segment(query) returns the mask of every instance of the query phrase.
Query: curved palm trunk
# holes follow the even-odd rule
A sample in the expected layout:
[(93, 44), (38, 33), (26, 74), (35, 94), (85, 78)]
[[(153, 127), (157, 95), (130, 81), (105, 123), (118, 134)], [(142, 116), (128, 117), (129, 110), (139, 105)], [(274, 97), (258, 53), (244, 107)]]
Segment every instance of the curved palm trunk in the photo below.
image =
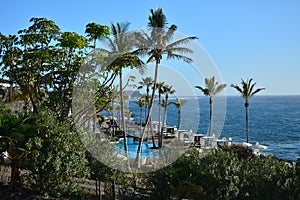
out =
[(152, 110), (154, 102), (155, 93), (157, 80), (158, 76), (158, 72), (159, 60), (156, 60), (155, 72), (154, 79), (154, 83), (153, 81), (154, 86), (153, 87), (152, 94), (149, 106), (148, 107), (148, 111), (147, 116), (145, 122), (145, 126), (143, 130), (143, 132), (140, 137), (139, 143), (137, 151), (136, 159), (135, 161), (137, 165), (138, 168), (140, 168), (140, 158), (141, 148), (142, 144), (146, 129), (147, 124), (148, 125), (152, 112)]
[[(158, 139), (159, 137), (160, 138), (162, 134), (161, 129), (161, 105), (160, 107), (161, 101), (161, 94), (159, 91), (159, 99), (158, 114)], [(162, 145), (160, 139), (159, 138), (158, 144), (159, 147), (163, 146)]]
[(155, 137), (152, 124), (152, 118), (150, 118), (150, 128), (152, 135), (152, 142), (153, 148), (157, 149), (155, 148), (157, 148), (155, 142)]
[(140, 107), (140, 135), (142, 132), (142, 107)]
[(249, 108), (249, 104), (247, 100), (245, 104), (246, 112), (246, 142), (248, 143), (249, 142), (248, 135), (248, 114), (249, 110), (248, 112)]
[(178, 127), (177, 125), (178, 130), (180, 130), (180, 126), (181, 116), (181, 108), (178, 108)]
[[(166, 95), (164, 109), (163, 124), (163, 130), (167, 129), (166, 128), (166, 124), (167, 112), (168, 99), (168, 95)], [(159, 139), (161, 147), (160, 145), (159, 148), (162, 148), (163, 144), (163, 133), (161, 133)]]
[(122, 77), (122, 70), (121, 68), (119, 73), (120, 84), (119, 82), (120, 88), (120, 92), (121, 114), (122, 127), (124, 132), (124, 145), (125, 157), (128, 158), (128, 150), (127, 143), (126, 130), (126, 126), (124, 112), (124, 105), (123, 94)]
[(212, 103), (212, 97), (210, 97), (210, 119), (209, 132), (209, 136), (210, 136), (214, 135), (212, 133), (212, 108), (213, 110)]

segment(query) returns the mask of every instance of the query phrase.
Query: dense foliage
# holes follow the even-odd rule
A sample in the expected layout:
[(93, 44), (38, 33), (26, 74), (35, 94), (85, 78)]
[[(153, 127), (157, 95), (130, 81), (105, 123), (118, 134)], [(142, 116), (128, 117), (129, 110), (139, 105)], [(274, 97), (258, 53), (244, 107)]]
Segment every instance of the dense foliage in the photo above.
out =
[(247, 156), (249, 151), (242, 147), (232, 149), (228, 151), (218, 150), (210, 153), (204, 157), (200, 156), (197, 150), (194, 150), (181, 157), (178, 161), (167, 168), (158, 171), (150, 175), (148, 179), (155, 189), (154, 195), (160, 199), (168, 199), (172, 196), (179, 198), (202, 199), (293, 199), (300, 199), (300, 180), (299, 173), (296, 173), (296, 166), (280, 160), (273, 156)]
[(88, 178), (90, 171), (87, 160), (82, 155), (85, 149), (79, 138), (75, 129), (71, 123), (58, 121), (55, 117), (47, 114), (40, 117), (40, 122), (44, 125), (40, 127), (38, 135), (27, 142), (26, 147), (28, 151), (33, 153), (27, 155), (26, 163), (24, 168), (30, 171), (24, 179), (30, 184), (32, 190), (36, 193), (41, 194), (44, 196), (48, 196), (59, 197), (67, 195), (68, 198), (80, 194), (80, 189), (77, 183), (86, 178)]

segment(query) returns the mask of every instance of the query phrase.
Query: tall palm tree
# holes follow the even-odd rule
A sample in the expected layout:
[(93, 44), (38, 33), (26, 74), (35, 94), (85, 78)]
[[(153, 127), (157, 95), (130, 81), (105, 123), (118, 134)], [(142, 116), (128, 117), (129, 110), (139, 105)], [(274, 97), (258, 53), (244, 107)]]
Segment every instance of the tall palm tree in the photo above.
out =
[(143, 62), (136, 56), (129, 52), (133, 49), (133, 39), (132, 35), (128, 30), (130, 23), (119, 23), (115, 24), (111, 23), (111, 32), (114, 38), (108, 38), (108, 42), (109, 44), (110, 50), (104, 49), (100, 49), (108, 54), (110, 59), (113, 57), (112, 62), (107, 66), (107, 70), (111, 71), (119, 75), (119, 86), (121, 110), (121, 114), (122, 126), (124, 133), (124, 144), (125, 156), (128, 157), (128, 150), (126, 138), (126, 131), (125, 114), (124, 110), (123, 85), (123, 69), (128, 67), (132, 69), (135, 68), (142, 70), (143, 68)]
[(252, 97), (257, 93), (265, 89), (266, 88), (262, 88), (254, 89), (256, 82), (254, 83), (252, 83), (252, 78), (248, 79), (247, 79), (246, 83), (243, 79), (241, 80), (242, 88), (235, 84), (231, 84), (231, 87), (235, 88), (241, 95), (245, 100), (245, 104), (246, 114), (246, 140), (247, 144), (249, 142), (248, 135), (248, 122), (249, 102), (251, 98)]
[[(151, 34), (150, 35), (145, 32), (137, 33), (135, 35), (137, 40), (139, 41), (137, 53), (141, 55), (148, 55), (149, 57), (147, 63), (154, 61), (155, 62), (154, 85), (150, 102), (148, 109), (149, 111), (147, 115), (145, 124), (147, 125), (149, 122), (154, 102), (154, 98), (156, 89), (156, 85), (158, 76), (158, 71), (159, 65), (164, 55), (166, 55), (168, 59), (179, 59), (189, 63), (191, 63), (192, 59), (182, 54), (189, 53), (193, 53), (190, 49), (181, 45), (185, 44), (192, 40), (196, 39), (198, 37), (186, 37), (173, 42), (174, 41), (170, 42), (177, 28), (177, 25), (171, 25), (171, 27), (166, 30), (167, 19), (161, 8), (159, 8), (156, 10), (151, 9), (150, 13), (148, 25), (151, 30)], [(139, 159), (143, 137), (145, 133), (145, 128), (140, 140), (139, 145), (137, 152), (137, 160), (139, 166)]]
[(149, 94), (150, 90), (150, 89), (153, 84), (153, 78), (151, 77), (146, 77), (141, 79), (143, 80), (139, 82), (139, 87), (138, 85), (137, 89), (143, 89), (141, 88), (146, 87), (146, 96), (145, 96), (147, 101), (146, 108), (146, 110), (149, 104), (150, 96)]
[(217, 94), (221, 92), (226, 86), (226, 84), (219, 84), (219, 83), (215, 81), (215, 77), (214, 76), (210, 78), (205, 78), (205, 82), (206, 88), (204, 88), (200, 86), (194, 86), (197, 88), (202, 91), (204, 95), (209, 96), (210, 112), (210, 120), (209, 131), (209, 135), (211, 136), (213, 135), (212, 130), (212, 121), (213, 103), (213, 97)]
[(177, 97), (176, 100), (177, 98), (177, 102), (169, 102), (175, 105), (177, 109), (178, 115), (178, 123), (177, 128), (180, 129), (181, 115), (181, 110), (182, 106), (186, 104), (187, 102), (187, 100), (183, 99), (181, 99)]
[(161, 96), (164, 92), (163, 87), (164, 89), (164, 82), (160, 82), (156, 84), (157, 89), (158, 93), (158, 134), (159, 138), (160, 138), (162, 134), (161, 131), (161, 105), (160, 107), (161, 103)]
[[(146, 104), (146, 108), (145, 111), (147, 116), (148, 110), (149, 112), (148, 107), (150, 103), (150, 94), (149, 96), (150, 89), (153, 84), (153, 78), (151, 77), (145, 77), (147, 78), (142, 78), (142, 81), (139, 82), (140, 86), (138, 86), (138, 89), (140, 89), (144, 87), (146, 87), (146, 102), (145, 106)], [(156, 148), (154, 132), (153, 133), (152, 121), (150, 116), (150, 127), (152, 138), (153, 148)], [(146, 123), (145, 124), (145, 129), (147, 128), (149, 131), (149, 125), (148, 127)]]
[(146, 100), (146, 96), (142, 96), (142, 98), (141, 96), (137, 102), (134, 102), (139, 106), (140, 112), (140, 135), (142, 132), (142, 116), (143, 108), (146, 104), (147, 98)]
[[(172, 87), (173, 86), (165, 85), (163, 87), (163, 92), (165, 96), (165, 100), (164, 98), (162, 105), (163, 104), (164, 109), (163, 120), (163, 129), (164, 131), (166, 127), (167, 113), (167, 108), (169, 104), (168, 99), (170, 94), (174, 94), (175, 92), (174, 88), (173, 90)], [(163, 134), (160, 134), (159, 141), (159, 148), (163, 147), (162, 146), (162, 144)]]

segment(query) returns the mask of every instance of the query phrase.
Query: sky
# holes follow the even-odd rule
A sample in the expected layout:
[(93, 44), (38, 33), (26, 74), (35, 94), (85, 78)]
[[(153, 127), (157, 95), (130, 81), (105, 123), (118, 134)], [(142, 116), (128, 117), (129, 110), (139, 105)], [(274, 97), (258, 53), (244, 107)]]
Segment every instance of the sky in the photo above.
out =
[[(300, 9), (300, 0), (253, 0), (237, 1), (229, 0), (225, 1), (217, 0), (206, 1), (192, 0), (117, 0), (113, 1), (89, 0), (82, 1), (76, 0), (18, 0), (1, 0), (0, 30), (1, 34), (16, 34), (18, 30), (24, 29), (31, 25), (29, 21), (31, 17), (45, 17), (52, 20), (64, 31), (73, 31), (83, 35), (87, 23), (94, 22), (109, 26), (111, 22), (130, 22), (131, 29), (146, 27), (150, 9), (162, 8), (167, 17), (169, 25), (174, 24), (178, 26), (178, 32), (188, 36), (198, 36), (197, 42), (204, 50), (216, 66), (223, 82), (229, 84), (234, 83), (239, 84), (241, 79), (253, 78), (258, 87), (267, 88), (260, 94), (269, 95), (300, 95)], [(237, 93), (233, 88), (227, 87), (226, 91), (227, 95), (236, 95)], [(199, 78), (197, 85), (204, 85), (203, 79)], [(188, 70), (183, 73), (193, 75)], [(190, 84), (196, 84), (196, 80)]]

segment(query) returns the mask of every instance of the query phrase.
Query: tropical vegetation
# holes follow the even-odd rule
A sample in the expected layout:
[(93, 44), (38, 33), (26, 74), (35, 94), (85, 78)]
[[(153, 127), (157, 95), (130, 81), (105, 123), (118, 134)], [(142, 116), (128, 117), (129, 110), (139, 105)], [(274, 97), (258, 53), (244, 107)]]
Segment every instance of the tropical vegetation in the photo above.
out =
[[(111, 27), (93, 22), (86, 24), (85, 36), (74, 32), (63, 32), (54, 21), (44, 18), (30, 18), (30, 26), (13, 35), (0, 35), (0, 63), (1, 71), (0, 138), (1, 166), (9, 167), (11, 171), (9, 185), (0, 184), (0, 197), (22, 199), (18, 194), (25, 193), (37, 195), (34, 199), (40, 198), (81, 199), (101, 198), (100, 193), (105, 195), (106, 199), (278, 199), (300, 199), (300, 160), (295, 163), (288, 163), (273, 156), (255, 156), (251, 149), (235, 145), (212, 151), (205, 155), (199, 153), (198, 149), (190, 148), (180, 158), (170, 165), (148, 174), (123, 172), (108, 167), (101, 163), (91, 154), (81, 138), (83, 130), (75, 123), (77, 115), (82, 115), (89, 125), (93, 123), (93, 136), (98, 137), (96, 129), (102, 123), (106, 125), (105, 117), (101, 116), (101, 110), (110, 112), (114, 121), (115, 107), (120, 106), (118, 133), (106, 133), (107, 139), (115, 141), (121, 136), (126, 142), (126, 127), (125, 118), (126, 108), (124, 91), (130, 82), (139, 89), (146, 88), (146, 94), (140, 96), (136, 103), (140, 110), (139, 123), (141, 131), (135, 164), (140, 167), (140, 157), (141, 147), (147, 127), (151, 122), (151, 114), (157, 94), (159, 103), (164, 109), (162, 128), (160, 106), (158, 108), (158, 147), (163, 149), (162, 134), (167, 118), (167, 105), (175, 104), (178, 114), (178, 130), (180, 126), (182, 106), (188, 101), (179, 98), (172, 102), (169, 95), (174, 95), (176, 88), (158, 80), (159, 68), (162, 59), (178, 59), (189, 63), (193, 60), (187, 56), (193, 51), (184, 45), (197, 37), (187, 37), (173, 41), (174, 32), (178, 29), (176, 25), (167, 26), (167, 19), (161, 8), (155, 10), (151, 9), (148, 24), (150, 32), (143, 30), (134, 33), (129, 30), (129, 23), (111, 23)], [(72, 105), (76, 95), (85, 95), (90, 92), (89, 87), (84, 94), (74, 93), (75, 83), (83, 83), (88, 79), (92, 79), (88, 83), (96, 85), (96, 91), (91, 95), (94, 105), (89, 105), (75, 114)], [(210, 124), (209, 135), (213, 133), (212, 127), (213, 97), (222, 91), (227, 85), (217, 83), (214, 77), (204, 79), (206, 87), (197, 86), (210, 100)], [(155, 72), (153, 77), (144, 77), (136, 86), (133, 77), (123, 81), (124, 70), (135, 69), (142, 71), (145, 67), (143, 60), (146, 56), (146, 63), (155, 61)], [(245, 98), (246, 118), (246, 135), (248, 143), (248, 110), (250, 98), (265, 88), (254, 89), (256, 84), (250, 80), (242, 81), (242, 87), (231, 84)], [(91, 192), (82, 189), (83, 183), (88, 179), (93, 181), (98, 189)], [(96, 46), (99, 40), (105, 41), (109, 44), (107, 48)], [(100, 65), (100, 71), (90, 72), (85, 67), (96, 68)], [(141, 120), (145, 109), (145, 122)], [(128, 157), (125, 143), (125, 156)], [(155, 147), (154, 135), (151, 136)]]
[(205, 78), (205, 82), (206, 88), (204, 88), (200, 86), (194, 86), (197, 88), (202, 91), (204, 95), (209, 96), (210, 112), (210, 120), (209, 131), (209, 135), (212, 136), (213, 134), (212, 126), (213, 118), (213, 97), (217, 94), (221, 92), (226, 86), (226, 84), (219, 84), (219, 83), (215, 81), (215, 77), (214, 76), (210, 78)]
[(257, 93), (265, 89), (266, 88), (259, 88), (255, 89), (255, 87), (256, 83), (252, 83), (252, 78), (248, 79), (246, 80), (248, 81), (244, 81), (243, 78), (241, 82), (242, 87), (239, 87), (239, 86), (235, 84), (231, 84), (231, 87), (235, 88), (245, 100), (245, 104), (244, 104), (246, 111), (246, 141), (248, 144), (249, 140), (249, 103), (250, 99)]
[[(151, 9), (150, 11), (150, 15), (148, 19), (148, 25), (150, 29), (150, 34), (142, 30), (140, 32), (136, 32), (135, 36), (138, 41), (136, 53), (140, 55), (148, 55), (147, 63), (151, 62), (155, 62), (155, 69), (153, 81), (153, 86), (151, 98), (150, 98), (147, 116), (145, 122), (146, 127), (150, 120), (152, 112), (157, 84), (158, 81), (159, 65), (164, 55), (168, 59), (177, 59), (182, 60), (188, 63), (192, 63), (192, 59), (184, 54), (192, 53), (192, 50), (183, 45), (190, 41), (198, 38), (193, 36), (183, 38), (172, 42), (172, 37), (177, 29), (177, 25), (171, 25), (166, 31), (167, 19), (161, 8), (155, 10)], [(136, 161), (139, 167), (139, 161), (144, 134), (146, 129), (144, 129), (140, 139), (139, 146), (137, 152)]]

